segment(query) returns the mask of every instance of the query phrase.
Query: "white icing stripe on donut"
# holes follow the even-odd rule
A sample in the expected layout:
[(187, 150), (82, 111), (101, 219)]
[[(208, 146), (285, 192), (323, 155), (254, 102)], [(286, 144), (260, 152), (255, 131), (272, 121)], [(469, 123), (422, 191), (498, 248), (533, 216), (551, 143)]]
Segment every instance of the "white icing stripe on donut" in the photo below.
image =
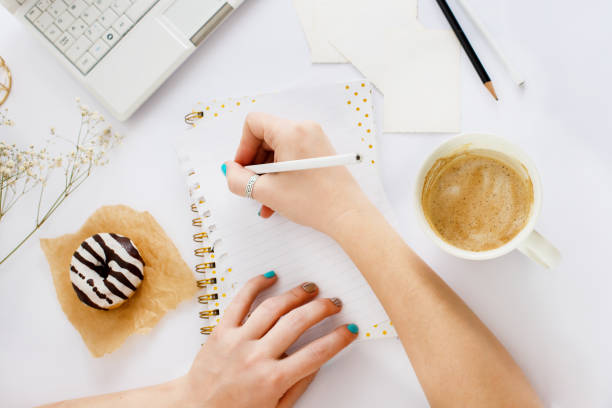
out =
[[(91, 270), (87, 265), (83, 265), (78, 259), (72, 257), (72, 264), (76, 270), (85, 276), (85, 279), (79, 279), (84, 281), (87, 286), (87, 279), (93, 279), (93, 286), (89, 286), (89, 291), (83, 291), (90, 299), (93, 297), (100, 298), (94, 293), (92, 293), (94, 285), (101, 293), (105, 294), (115, 305), (115, 302), (119, 302), (123, 299), (110, 291), (104, 282), (104, 278), (100, 276), (97, 272)], [(128, 288), (129, 294), (126, 293), (122, 290), (121, 292), (125, 295), (129, 297), (132, 291)], [(103, 300), (108, 307), (109, 303)]]
[[(92, 237), (103, 249), (105, 253), (105, 260), (110, 268), (109, 273), (114, 276), (125, 285), (135, 290), (143, 276), (143, 271), (138, 265), (132, 264), (126, 261), (106, 243), (109, 241), (115, 241), (109, 234), (99, 234)], [(133, 275), (138, 279), (136, 285), (129, 279), (129, 275)], [(105, 242), (104, 238), (108, 238)], [(114, 264), (117, 267), (113, 267)]]
[(117, 262), (113, 261), (109, 262), (109, 267), (113, 270), (122, 273), (125, 277), (132, 285), (136, 287), (140, 284), (141, 280), (140, 278), (136, 276), (128, 270), (120, 266)]
[(105, 259), (105, 255), (104, 251), (96, 241), (90, 237), (86, 241), (89, 245), (94, 251), (101, 259)]
[[(87, 295), (92, 302), (101, 307), (107, 308), (122, 300), (124, 300), (111, 292), (104, 283), (104, 279), (96, 272), (92, 270), (77, 259), (73, 257), (71, 265), (86, 278), (80, 278), (72, 279), (72, 283), (76, 285), (81, 291)], [(100, 293), (102, 293), (114, 303), (109, 304), (106, 300), (102, 299), (93, 292), (93, 287), (96, 287)], [(93, 286), (88, 285), (87, 282), (91, 278), (93, 282)]]
[(82, 279), (77, 276), (77, 279), (72, 279), (72, 284), (75, 286), (88, 297), (91, 302), (103, 309), (107, 309), (112, 305), (108, 303), (105, 299), (101, 299), (93, 292), (92, 288), (87, 283), (88, 278)]
[(93, 264), (97, 265), (99, 262), (92, 254), (81, 246), (75, 251), (75, 252), (79, 254), (87, 261)]
[(130, 297), (133, 293), (134, 291), (130, 288), (126, 286), (113, 276), (107, 276), (107, 281), (111, 283), (114, 286), (122, 293), (127, 297)]
[(111, 249), (124, 261), (135, 266), (141, 270), (144, 266), (141, 261), (137, 259), (132, 257), (121, 244), (114, 239), (110, 234), (99, 234), (102, 239), (107, 246)]

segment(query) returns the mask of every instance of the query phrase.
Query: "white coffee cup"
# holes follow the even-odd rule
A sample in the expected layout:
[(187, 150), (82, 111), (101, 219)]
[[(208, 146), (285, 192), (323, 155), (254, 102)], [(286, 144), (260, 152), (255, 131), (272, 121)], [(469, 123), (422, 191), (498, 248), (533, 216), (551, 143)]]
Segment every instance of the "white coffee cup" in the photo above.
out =
[[(418, 174), (415, 186), (415, 205), (417, 209), (417, 218), (427, 234), (436, 244), (449, 253), (458, 257), (473, 260), (482, 260), (496, 258), (517, 249), (533, 260), (548, 268), (554, 268), (560, 261), (561, 257), (559, 252), (553, 245), (534, 229), (536, 221), (541, 210), (542, 190), (540, 178), (535, 166), (529, 157), (520, 149), (502, 138), (485, 134), (463, 134), (451, 138), (440, 145), (424, 162)], [(498, 248), (484, 251), (472, 251), (459, 248), (450, 244), (442, 239), (433, 229), (426, 218), (422, 206), (422, 190), (427, 173), (438, 159), (452, 155), (456, 153), (470, 150), (484, 150), (494, 152), (496, 157), (506, 161), (512, 161), (512, 167), (525, 170), (532, 182), (534, 197), (528, 220), (524, 227), (514, 238)]]

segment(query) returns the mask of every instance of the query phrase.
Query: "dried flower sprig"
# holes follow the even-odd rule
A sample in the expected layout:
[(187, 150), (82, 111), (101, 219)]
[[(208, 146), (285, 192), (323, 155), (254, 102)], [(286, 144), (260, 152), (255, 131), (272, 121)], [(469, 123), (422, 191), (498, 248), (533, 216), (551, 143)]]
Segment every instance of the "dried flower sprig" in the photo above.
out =
[[(0, 141), (0, 226), (3, 218), (19, 200), (35, 189), (40, 189), (35, 222), (32, 229), (7, 255), (0, 259), (0, 265), (19, 249), (50, 217), (54, 212), (89, 176), (93, 167), (108, 164), (107, 153), (122, 141), (122, 136), (114, 132), (98, 112), (92, 111), (77, 98), (77, 103), (81, 117), (78, 135), (75, 142), (56, 134), (54, 127), (50, 131), (51, 139), (45, 148), (38, 150), (32, 145), (25, 149)], [(46, 197), (45, 192), (52, 175), (58, 173), (63, 169), (64, 179), (61, 192), (50, 200), (51, 204), (46, 209), (42, 207)], [(57, 141), (71, 145), (69, 150), (55, 154), (49, 152)], [(0, 115), (0, 121), (4, 120)]]
[(0, 127), (3, 126), (13, 126), (14, 124), (14, 122), (10, 119), (8, 117), (8, 109), (6, 108), (2, 110), (0, 110)]

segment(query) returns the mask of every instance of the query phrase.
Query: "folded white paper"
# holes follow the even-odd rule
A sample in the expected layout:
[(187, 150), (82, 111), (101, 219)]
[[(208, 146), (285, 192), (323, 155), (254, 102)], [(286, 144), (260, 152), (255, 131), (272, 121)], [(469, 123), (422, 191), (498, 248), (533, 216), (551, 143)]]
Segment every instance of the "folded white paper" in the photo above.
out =
[(445, 30), (423, 30), (389, 29), (384, 36), (386, 57), (388, 64), (385, 71), (386, 82), (383, 82), (383, 92), (385, 96), (384, 119), (384, 132), (459, 132), (461, 127), (460, 51), (453, 33)]
[(311, 25), (303, 25), (308, 37), (317, 38), (310, 44), (314, 62), (337, 62), (348, 60), (384, 94), (385, 99), (383, 128), (385, 132), (459, 132), (461, 127), (460, 84), (460, 47), (451, 30), (427, 30), (417, 21), (416, 0), (295, 0), (298, 11)]
[[(459, 132), (461, 127), (460, 82), (460, 48), (451, 30), (427, 30), (416, 19), (404, 21), (397, 17), (409, 12), (393, 2), (384, 2), (388, 7), (384, 7), (375, 0), (352, 0), (360, 5), (343, 11), (349, 0), (333, 0), (334, 7), (329, 7), (328, 23), (323, 30), (331, 44), (343, 55), (385, 95), (383, 128), (385, 132)], [(344, 13), (345, 23), (336, 27), (330, 22), (339, 18), (333, 13)]]
[(327, 40), (324, 35), (316, 18), (316, 14), (317, 8), (314, 0), (294, 0), (294, 4), (307, 41), (310, 49), (311, 59), (313, 63), (346, 63), (347, 61)]

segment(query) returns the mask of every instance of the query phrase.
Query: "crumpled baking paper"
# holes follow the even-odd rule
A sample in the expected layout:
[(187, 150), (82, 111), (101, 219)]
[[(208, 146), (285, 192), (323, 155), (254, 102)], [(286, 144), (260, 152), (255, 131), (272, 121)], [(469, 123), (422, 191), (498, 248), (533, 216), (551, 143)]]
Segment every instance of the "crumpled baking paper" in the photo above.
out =
[[(78, 331), (93, 356), (100, 357), (119, 348), (129, 336), (135, 333), (143, 334), (149, 332), (169, 310), (175, 309), (179, 303), (193, 297), (197, 291), (195, 277), (188, 266), (181, 257), (176, 247), (160, 226), (148, 212), (140, 212), (123, 205), (102, 207), (90, 216), (78, 232), (50, 239), (41, 239), (40, 243), (49, 264), (59, 302), (68, 319)], [(135, 294), (118, 308), (106, 311), (97, 310), (86, 305), (80, 301), (72, 287), (69, 272), (71, 257), (82, 241), (95, 234), (104, 232), (115, 233), (131, 238), (145, 262), (144, 279)]]

